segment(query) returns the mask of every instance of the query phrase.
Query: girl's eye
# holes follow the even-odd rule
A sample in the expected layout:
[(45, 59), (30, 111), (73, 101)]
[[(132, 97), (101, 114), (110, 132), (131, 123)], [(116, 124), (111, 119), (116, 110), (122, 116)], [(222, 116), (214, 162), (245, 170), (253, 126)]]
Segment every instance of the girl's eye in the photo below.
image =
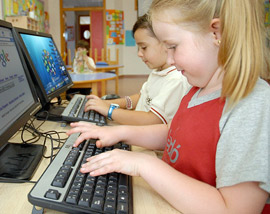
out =
[(167, 49), (175, 49), (177, 47), (174, 45), (170, 46), (167, 46)]

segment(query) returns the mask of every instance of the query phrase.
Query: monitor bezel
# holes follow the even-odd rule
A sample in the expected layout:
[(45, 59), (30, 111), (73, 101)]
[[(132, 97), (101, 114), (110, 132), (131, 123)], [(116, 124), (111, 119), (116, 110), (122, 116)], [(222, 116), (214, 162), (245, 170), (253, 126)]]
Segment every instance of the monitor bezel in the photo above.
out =
[(34, 79), (34, 83), (36, 88), (36, 90), (41, 101), (42, 106), (44, 107), (48, 105), (51, 101), (53, 99), (60, 96), (63, 93), (73, 86), (73, 82), (71, 76), (70, 76), (65, 64), (61, 58), (62, 63), (64, 66), (67, 72), (67, 74), (70, 80), (70, 83), (69, 83), (49, 94), (47, 94), (43, 85), (40, 77), (35, 67), (27, 49), (23, 40), (20, 34), (25, 34), (37, 36), (46, 37), (52, 39), (53, 42), (59, 54), (61, 54), (60, 53), (53, 38), (51, 34), (46, 33), (37, 31), (15, 27), (14, 28), (14, 29), (16, 33), (16, 38), (18, 41), (21, 48), (26, 59), (26, 62), (32, 75)]
[(0, 27), (2, 27), (10, 29), (14, 39), (15, 46), (18, 52), (19, 57), (21, 61), (21, 63), (25, 72), (26, 77), (34, 100), (34, 104), (28, 108), (25, 112), (4, 131), (0, 136), (1, 140), (0, 141), (0, 150), (2, 150), (8, 142), (8, 141), (21, 127), (25, 125), (28, 120), (34, 115), (42, 108), (41, 103), (40, 103), (36, 92), (34, 88), (34, 83), (33, 83), (28, 69), (26, 64), (22, 53), (18, 43), (15, 38), (15, 33), (11, 23), (1, 20), (0, 21)]

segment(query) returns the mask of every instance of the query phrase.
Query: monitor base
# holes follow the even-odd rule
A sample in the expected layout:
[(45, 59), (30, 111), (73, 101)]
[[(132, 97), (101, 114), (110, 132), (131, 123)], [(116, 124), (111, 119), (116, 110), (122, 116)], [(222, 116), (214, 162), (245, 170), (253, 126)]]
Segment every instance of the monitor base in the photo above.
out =
[(42, 157), (45, 147), (42, 145), (25, 144), (19, 143), (7, 143), (0, 153), (0, 181), (9, 182), (20, 182), (20, 180), (24, 181), (26, 180), (30, 180)]
[(56, 121), (61, 121), (59, 122), (63, 121), (63, 120), (61, 115), (65, 108), (66, 107), (58, 106), (54, 106), (52, 103), (49, 109), (50, 110), (46, 110), (42, 109), (37, 113), (36, 113), (35, 117), (39, 120), (43, 120)]

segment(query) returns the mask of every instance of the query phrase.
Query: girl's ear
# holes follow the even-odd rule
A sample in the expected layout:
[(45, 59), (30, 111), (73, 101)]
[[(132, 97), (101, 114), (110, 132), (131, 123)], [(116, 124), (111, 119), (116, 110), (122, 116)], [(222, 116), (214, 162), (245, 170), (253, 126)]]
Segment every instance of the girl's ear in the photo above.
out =
[(214, 38), (214, 43), (218, 46), (220, 45), (221, 41), (221, 31), (220, 20), (219, 18), (215, 18), (213, 19), (212, 20), (210, 26), (210, 30), (213, 34)]

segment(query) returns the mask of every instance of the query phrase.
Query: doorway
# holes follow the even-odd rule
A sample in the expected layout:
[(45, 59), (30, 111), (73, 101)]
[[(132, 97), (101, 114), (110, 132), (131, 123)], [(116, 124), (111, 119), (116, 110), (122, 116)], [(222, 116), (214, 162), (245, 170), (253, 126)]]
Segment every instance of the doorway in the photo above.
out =
[(69, 4), (69, 7), (63, 7), (63, 0), (60, 0), (60, 15), (63, 19), (60, 19), (61, 31), (61, 52), (62, 56), (67, 55), (65, 62), (68, 65), (72, 65), (75, 53), (75, 49), (77, 41), (82, 40), (86, 40), (89, 44), (89, 50), (91, 50), (90, 56), (94, 56), (94, 51), (96, 48), (98, 57), (96, 59), (101, 59), (101, 50), (106, 48), (106, 40), (105, 17), (105, 11), (106, 5), (105, 0), (102, 6), (94, 7), (71, 7)]

